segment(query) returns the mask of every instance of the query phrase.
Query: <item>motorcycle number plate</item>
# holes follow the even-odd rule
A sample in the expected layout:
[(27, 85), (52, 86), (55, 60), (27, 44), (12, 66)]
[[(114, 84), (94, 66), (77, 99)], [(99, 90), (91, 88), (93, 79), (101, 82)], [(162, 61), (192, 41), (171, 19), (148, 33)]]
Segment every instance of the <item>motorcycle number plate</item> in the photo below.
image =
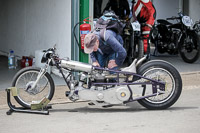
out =
[(137, 20), (136, 22), (132, 22), (131, 24), (133, 29), (133, 31), (141, 31), (141, 26), (139, 22)]
[(183, 16), (182, 21), (185, 26), (190, 27), (191, 27), (193, 23), (191, 18), (188, 16)]

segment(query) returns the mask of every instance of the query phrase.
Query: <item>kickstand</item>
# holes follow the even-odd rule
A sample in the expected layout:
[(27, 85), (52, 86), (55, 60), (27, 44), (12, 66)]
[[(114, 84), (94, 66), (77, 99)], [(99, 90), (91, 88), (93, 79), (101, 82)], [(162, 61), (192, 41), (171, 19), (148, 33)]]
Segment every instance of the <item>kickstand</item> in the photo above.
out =
[(8, 109), (10, 110), (6, 112), (7, 115), (11, 115), (13, 112), (26, 113), (40, 114), (49, 115), (49, 113), (48, 109), (53, 108), (50, 106), (46, 106), (48, 107), (41, 109), (43, 110), (33, 110), (21, 107), (15, 107), (14, 104), (13, 106), (11, 102), (10, 91), (12, 89), (6, 89), (7, 95), (7, 102), (10, 109)]

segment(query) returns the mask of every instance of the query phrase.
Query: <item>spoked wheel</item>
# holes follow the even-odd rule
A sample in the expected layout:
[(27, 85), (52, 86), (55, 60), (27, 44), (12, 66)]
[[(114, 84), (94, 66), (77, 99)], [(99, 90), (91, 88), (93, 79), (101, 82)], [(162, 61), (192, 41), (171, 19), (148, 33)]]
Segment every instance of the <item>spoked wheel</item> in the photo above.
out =
[(149, 109), (165, 109), (173, 105), (178, 99), (181, 93), (182, 89), (182, 80), (178, 71), (170, 64), (166, 62), (162, 61), (150, 61), (140, 67), (138, 71), (142, 76), (146, 77), (159, 81), (166, 83), (165, 89), (163, 94), (161, 94), (151, 97), (140, 100), (138, 102), (145, 107)]
[(181, 39), (179, 46), (179, 51), (182, 58), (185, 62), (189, 63), (193, 63), (198, 60), (200, 52), (200, 47), (198, 35), (194, 32), (190, 31), (188, 33), (187, 31), (187, 36), (184, 35)]
[(144, 55), (144, 47), (143, 40), (141, 39), (137, 39), (137, 40), (134, 46), (134, 57), (138, 59), (138, 60), (142, 58)]
[(17, 102), (22, 106), (26, 108), (30, 108), (32, 102), (37, 101), (37, 102), (42, 100), (42, 99), (46, 97), (47, 98), (50, 100), (51, 100), (54, 94), (54, 92), (55, 88), (54, 83), (51, 77), (48, 73), (45, 73), (39, 80), (35, 87), (33, 89), (33, 86), (36, 81), (38, 74), (39, 76), (40, 70), (39, 68), (28, 67), (21, 70), (17, 73), (13, 79), (12, 86), (16, 87), (18, 90), (18, 96), (16, 96), (14, 97)]

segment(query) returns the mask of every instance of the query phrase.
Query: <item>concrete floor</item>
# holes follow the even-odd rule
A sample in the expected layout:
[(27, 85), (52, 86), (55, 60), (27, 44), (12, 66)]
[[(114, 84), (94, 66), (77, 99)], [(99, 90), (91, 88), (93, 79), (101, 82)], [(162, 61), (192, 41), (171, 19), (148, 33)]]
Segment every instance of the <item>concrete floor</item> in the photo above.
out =
[(50, 111), (50, 115), (46, 116), (42, 115), (19, 113), (14, 113), (10, 116), (5, 115), (8, 109), (0, 109), (0, 127), (1, 133), (11, 133), (15, 132), (24, 133), (40, 133), (38, 132), (49, 133), (97, 133), (200, 133), (199, 122), (200, 124), (200, 96), (200, 87), (195, 89), (183, 89), (181, 96), (178, 100), (173, 106), (168, 109), (164, 110), (148, 110), (143, 107), (136, 102), (130, 103), (125, 106), (114, 106), (110, 108), (103, 108), (96, 106), (89, 106), (86, 102), (82, 102), (59, 104), (55, 104)]
[(177, 55), (175, 56), (173, 56), (165, 54), (164, 55), (160, 54), (159, 55), (155, 57), (156, 56), (152, 56), (153, 61), (155, 58), (155, 60), (159, 59), (160, 60), (164, 60), (170, 63), (175, 66), (177, 70), (181, 73), (187, 73), (200, 71), (200, 59), (199, 59), (194, 63), (190, 64), (183, 61), (182, 58)]
[[(166, 54), (164, 55), (158, 55), (157, 57), (153, 56), (152, 55), (152, 59), (159, 59), (167, 61), (174, 65), (178, 70), (181, 73), (189, 72), (193, 72), (200, 71), (200, 58), (199, 60), (192, 64), (185, 63), (179, 56), (171, 56)], [(19, 69), (13, 69), (9, 70), (8, 68), (7, 57), (3, 56), (0, 55), (0, 90), (2, 90), (6, 89), (6, 88), (11, 86), (12, 79)], [(58, 77), (54, 75), (52, 75), (53, 78), (56, 85), (66, 85), (63, 79)]]

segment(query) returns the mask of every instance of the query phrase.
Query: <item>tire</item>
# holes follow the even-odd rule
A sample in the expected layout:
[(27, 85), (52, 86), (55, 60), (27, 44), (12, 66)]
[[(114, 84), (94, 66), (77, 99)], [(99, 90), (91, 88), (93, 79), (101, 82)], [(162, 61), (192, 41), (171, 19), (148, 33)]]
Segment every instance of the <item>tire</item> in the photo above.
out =
[(133, 63), (132, 62), (135, 60), (133, 59), (138, 59), (138, 60), (142, 58), (144, 55), (144, 49), (143, 40), (139, 38), (137, 38), (134, 42), (134, 37), (132, 34), (130, 44), (130, 48), (129, 48), (131, 53), (133, 53), (129, 56), (128, 57), (128, 63), (129, 65)]
[(138, 46), (138, 50), (137, 48), (135, 48), (133, 49), (135, 50), (137, 55), (136, 55), (138, 60), (142, 58), (144, 55), (144, 47), (143, 40), (142, 39), (138, 39), (137, 44), (136, 42), (136, 47)]
[(187, 39), (185, 35), (183, 35), (180, 41), (179, 48), (179, 52), (183, 60), (188, 63), (193, 63), (198, 60), (200, 52), (200, 43), (199, 38), (196, 32), (194, 31), (188, 31), (187, 34), (188, 35)]
[(38, 83), (34, 89), (29, 89), (28, 91), (28, 87), (30, 87), (36, 79), (40, 71), (40, 68), (32, 67), (28, 67), (19, 71), (14, 77), (12, 82), (12, 86), (17, 88), (18, 90), (18, 96), (14, 96), (15, 100), (22, 106), (25, 108), (30, 108), (31, 106), (31, 102), (36, 101), (40, 101), (45, 97), (49, 99), (50, 100), (52, 99), (54, 94), (55, 88), (54, 82), (49, 73), (45, 73), (43, 77), (42, 76), (38, 82)]
[[(171, 106), (177, 101), (182, 91), (182, 80), (180, 75), (178, 71), (170, 64), (164, 61), (158, 61), (154, 60), (156, 61), (150, 61), (141, 66), (138, 70), (138, 74), (139, 74), (145, 77), (149, 75), (147, 74), (151, 74), (150, 76), (155, 80), (157, 80), (162, 81), (166, 83), (165, 92), (166, 93), (162, 94), (156, 96), (143, 99), (137, 101), (140, 103), (140, 104), (148, 109), (153, 110), (157, 110), (169, 108)], [(159, 75), (158, 75), (155, 73), (159, 73)], [(155, 74), (155, 75), (152, 76), (152, 74)]]

